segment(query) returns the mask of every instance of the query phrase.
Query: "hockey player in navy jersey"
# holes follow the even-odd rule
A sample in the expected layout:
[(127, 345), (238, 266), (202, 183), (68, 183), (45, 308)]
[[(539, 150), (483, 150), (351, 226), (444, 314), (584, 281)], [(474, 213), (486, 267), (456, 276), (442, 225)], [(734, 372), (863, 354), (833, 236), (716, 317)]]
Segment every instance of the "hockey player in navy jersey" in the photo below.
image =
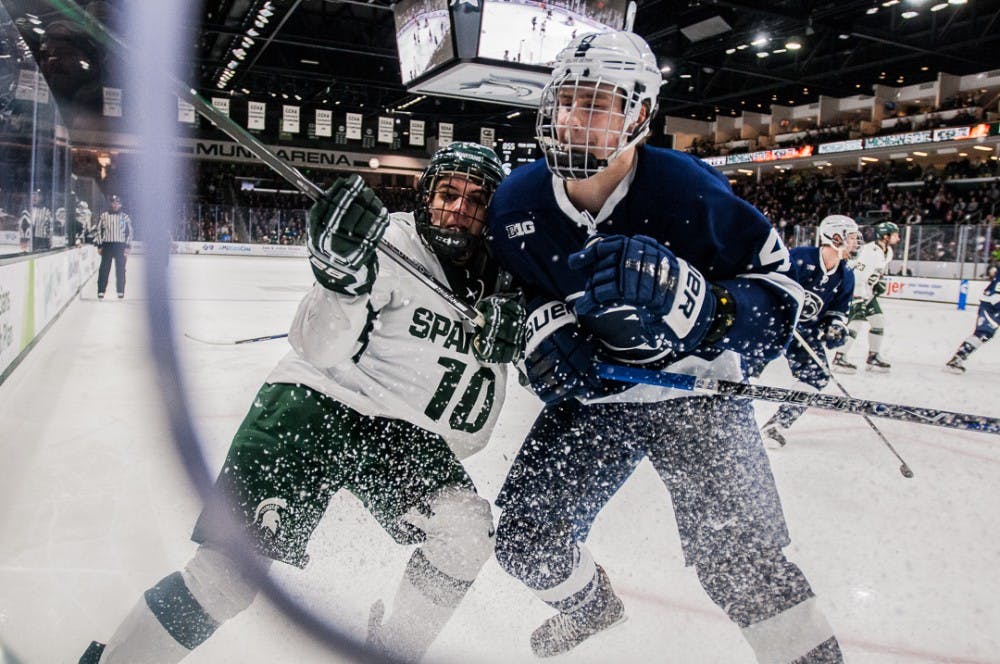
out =
[(946, 365), (946, 370), (959, 374), (964, 374), (966, 370), (964, 364), (965, 360), (983, 344), (992, 339), (1000, 325), (1000, 272), (996, 266), (991, 266), (989, 273), (991, 280), (981, 296), (977, 317), (976, 329), (961, 345)]
[(611, 361), (733, 380), (744, 379), (749, 362), (777, 358), (789, 341), (804, 291), (789, 275), (789, 253), (765, 216), (733, 194), (725, 176), (688, 154), (640, 145), (654, 112), (661, 80), (655, 57), (641, 37), (625, 32), (583, 35), (558, 54), (552, 78), (542, 93), (535, 131), (545, 159), (513, 171), (499, 189), (487, 222), (493, 253), (526, 292), (529, 314), (524, 369), (532, 389), (546, 404), (520, 448), (496, 502), (502, 509), (495, 548), (499, 564), (558, 612), (531, 634), (531, 647), (538, 656), (560, 655), (624, 618), (624, 605), (584, 544), (595, 517), (644, 457), (651, 461), (671, 494), (686, 564), (693, 566), (707, 594), (738, 626), (761, 662), (840, 662), (840, 647), (803, 574), (782, 552), (790, 542), (773, 477), (749, 401), (601, 381), (594, 362)]
[[(794, 377), (820, 391), (830, 382), (829, 366), (825, 361), (825, 348), (838, 348), (844, 344), (848, 333), (847, 316), (854, 289), (854, 276), (845, 261), (858, 250), (860, 236), (856, 222), (845, 215), (829, 215), (820, 222), (818, 230), (820, 241), (820, 247), (796, 247), (790, 251), (793, 276), (805, 290), (804, 304), (797, 327), (798, 335), (813, 349), (811, 355), (794, 336), (785, 354)], [(784, 433), (804, 412), (804, 406), (783, 404), (763, 427), (764, 436), (781, 446), (786, 444)], [(818, 366), (812, 355), (824, 360), (824, 366)]]
[[(397, 589), (390, 614), (383, 619), (381, 602), (374, 604), (369, 625), (369, 645), (409, 661), (419, 661), (455, 610), (493, 550), (493, 520), (489, 502), (479, 495), (461, 460), (487, 445), (503, 402), (506, 364), (520, 352), (523, 310), (517, 300), (494, 293), (498, 274), (482, 242), (486, 206), (504, 174), (496, 154), (479, 144), (457, 142), (436, 151), (418, 186), (420, 205), (416, 213), (390, 213), (358, 175), (339, 179), (310, 210), (308, 244), (315, 283), (300, 305), (288, 337), (293, 348), (268, 376), (233, 440), (217, 483), (230, 511), (264, 559), (304, 567), (308, 561), (307, 546), (333, 495), (342, 488), (351, 491), (400, 545), (416, 545)], [(92, 642), (80, 664), (177, 663), (252, 602), (257, 590), (220, 544), (220, 521), (205, 509), (191, 538), (201, 545), (186, 566), (148, 589), (106, 645)], [(482, 313), (486, 324), (476, 330), (404, 268), (375, 254), (383, 235)]]

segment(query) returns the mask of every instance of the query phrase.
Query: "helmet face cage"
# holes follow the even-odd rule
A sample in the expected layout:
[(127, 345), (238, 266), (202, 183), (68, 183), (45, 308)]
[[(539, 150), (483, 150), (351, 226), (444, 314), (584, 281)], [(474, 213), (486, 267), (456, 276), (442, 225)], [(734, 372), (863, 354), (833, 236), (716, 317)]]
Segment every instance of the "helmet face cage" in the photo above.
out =
[(605, 169), (613, 159), (644, 137), (650, 121), (649, 113), (641, 125), (637, 125), (642, 105), (637, 94), (618, 84), (601, 79), (586, 79), (569, 72), (562, 77), (549, 83), (544, 90), (536, 120), (536, 136), (551, 172), (564, 179), (586, 179)]
[(477, 144), (454, 143), (436, 153), (417, 186), (420, 201), (415, 216), (418, 232), (431, 249), (440, 257), (455, 262), (462, 262), (473, 254), (481, 242), (487, 208), (504, 174), (500, 162), (493, 151)]
[[(565, 179), (586, 179), (604, 170), (612, 160), (645, 137), (655, 111), (657, 96), (662, 79), (654, 56), (645, 41), (631, 33), (619, 31), (584, 35), (576, 39), (558, 54), (551, 80), (542, 91), (536, 122), (536, 138), (545, 156), (549, 170), (558, 177)], [(647, 110), (641, 121), (642, 108)]]

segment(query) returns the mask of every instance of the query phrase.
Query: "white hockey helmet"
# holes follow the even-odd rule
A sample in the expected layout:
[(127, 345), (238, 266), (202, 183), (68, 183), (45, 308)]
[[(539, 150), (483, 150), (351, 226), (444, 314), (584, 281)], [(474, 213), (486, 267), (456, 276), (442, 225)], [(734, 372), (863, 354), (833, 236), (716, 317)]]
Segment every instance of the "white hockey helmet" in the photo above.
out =
[(837, 248), (843, 248), (850, 233), (859, 237), (859, 231), (857, 223), (851, 218), (845, 215), (833, 214), (822, 219), (819, 225), (819, 237), (821, 245), (828, 245)]
[[(586, 179), (605, 169), (611, 161), (646, 135), (657, 104), (657, 98), (662, 79), (656, 58), (647, 43), (639, 36), (627, 31), (583, 34), (557, 54), (551, 79), (542, 92), (536, 122), (536, 137), (551, 172), (562, 179)], [(595, 89), (610, 97), (613, 105), (608, 109), (595, 105)], [(648, 110), (640, 123), (640, 113), (643, 106)], [(581, 88), (587, 91), (588, 95), (576, 95)], [(597, 116), (603, 117), (599, 125), (594, 121)]]

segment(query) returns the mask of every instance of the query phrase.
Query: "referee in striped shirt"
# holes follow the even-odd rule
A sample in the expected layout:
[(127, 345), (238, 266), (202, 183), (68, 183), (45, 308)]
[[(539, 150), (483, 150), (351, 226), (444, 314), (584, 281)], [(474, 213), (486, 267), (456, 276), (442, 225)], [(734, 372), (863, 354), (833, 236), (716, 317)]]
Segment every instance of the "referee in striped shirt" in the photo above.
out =
[(123, 212), (120, 197), (113, 194), (110, 198), (110, 210), (101, 214), (97, 226), (96, 243), (101, 260), (98, 276), (98, 299), (104, 298), (109, 277), (112, 259), (115, 261), (117, 295), (120, 300), (124, 296), (126, 268), (125, 270), (126, 257), (129, 251), (133, 235), (132, 222), (127, 213)]

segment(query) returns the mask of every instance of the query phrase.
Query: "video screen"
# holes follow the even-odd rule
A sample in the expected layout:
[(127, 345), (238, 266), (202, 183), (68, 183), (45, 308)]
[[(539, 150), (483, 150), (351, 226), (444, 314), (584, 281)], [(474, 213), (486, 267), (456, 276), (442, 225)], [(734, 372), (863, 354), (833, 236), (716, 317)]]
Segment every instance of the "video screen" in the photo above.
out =
[(433, 68), (455, 58), (448, 4), (448, 0), (403, 0), (394, 5), (394, 15), (402, 81), (405, 84)]
[(479, 45), (479, 57), (531, 65), (547, 65), (553, 62), (556, 54), (577, 36), (588, 33), (624, 29), (628, 0), (561, 0), (542, 2), (527, 0), (484, 0)]

